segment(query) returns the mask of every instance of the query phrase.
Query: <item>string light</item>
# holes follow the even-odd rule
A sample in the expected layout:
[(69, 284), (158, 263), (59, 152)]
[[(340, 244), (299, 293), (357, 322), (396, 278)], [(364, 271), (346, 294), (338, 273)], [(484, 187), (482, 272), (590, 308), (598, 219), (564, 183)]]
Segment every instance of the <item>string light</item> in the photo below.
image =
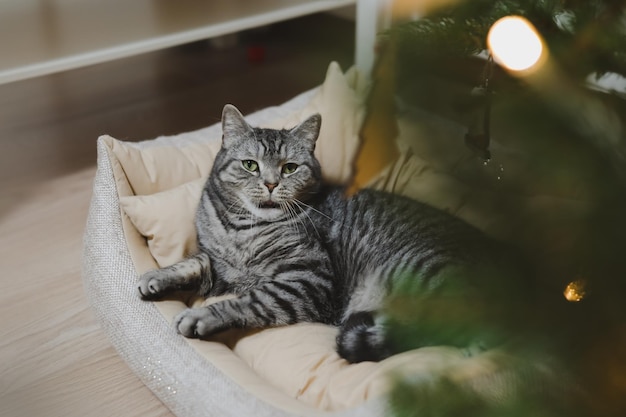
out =
[(578, 302), (582, 300), (586, 295), (585, 288), (585, 282), (582, 280), (577, 280), (569, 283), (566, 287), (563, 294), (566, 299), (571, 302)]
[(525, 18), (518, 16), (507, 16), (496, 21), (490, 29), (487, 40), (489, 48), (495, 59), (499, 64), (513, 71), (525, 71), (530, 69), (539, 62), (543, 52), (543, 43), (539, 35), (532, 24)]

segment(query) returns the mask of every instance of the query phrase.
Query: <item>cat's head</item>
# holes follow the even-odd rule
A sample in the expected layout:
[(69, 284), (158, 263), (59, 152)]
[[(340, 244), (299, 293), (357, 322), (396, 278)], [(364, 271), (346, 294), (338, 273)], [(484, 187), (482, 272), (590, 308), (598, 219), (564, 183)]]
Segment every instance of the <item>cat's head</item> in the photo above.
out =
[(315, 145), (321, 126), (321, 115), (315, 114), (294, 128), (278, 130), (251, 127), (244, 119), (240, 112), (233, 105), (226, 105), (223, 110), (222, 119), (223, 136), (221, 148), (217, 156), (212, 175), (219, 186), (219, 190), (232, 206), (232, 210), (240, 210), (244, 208), (259, 218), (271, 219), (286, 213), (302, 202), (307, 200), (318, 190), (321, 183), (321, 171), (319, 163), (314, 155)]

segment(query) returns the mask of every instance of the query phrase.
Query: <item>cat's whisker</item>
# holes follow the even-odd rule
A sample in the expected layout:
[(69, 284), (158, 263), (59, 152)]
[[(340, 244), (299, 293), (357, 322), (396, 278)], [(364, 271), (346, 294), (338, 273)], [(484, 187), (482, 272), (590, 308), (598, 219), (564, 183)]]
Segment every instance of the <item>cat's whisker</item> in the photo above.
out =
[[(303, 211), (295, 202), (292, 206), (292, 210), (294, 211), (294, 215), (298, 218), (300, 224), (301, 224), (304, 231), (307, 237), (310, 237), (308, 231), (309, 233), (309, 229), (307, 226), (305, 221), (301, 215), (302, 212), (303, 214)], [(299, 211), (300, 213), (297, 212)]]
[[(226, 211), (231, 213), (235, 216), (241, 219), (247, 218), (246, 217), (251, 219), (251, 213), (248, 211), (240, 200), (237, 199), (231, 203), (226, 210)], [(235, 209), (235, 207), (238, 203), (239, 205), (238, 209)]]
[[(257, 215), (255, 213), (248, 211), (249, 215), (248, 217), (250, 218), (252, 224), (257, 224), (259, 219)], [(242, 205), (241, 209), (247, 211), (245, 207)]]
[(336, 220), (326, 214), (315, 208), (305, 203), (300, 200), (296, 199), (294, 199), (294, 203), (295, 202), (299, 205), (301, 205), (308, 208), (324, 217), (333, 222), (337, 222)]
[[(237, 200), (233, 201), (230, 205), (226, 210), (227, 212), (231, 212), (236, 204), (241, 202)], [(237, 213), (240, 214), (242, 213)]]
[[(322, 237), (321, 236), (315, 225), (315, 223), (312, 218), (308, 214), (306, 209), (302, 208), (301, 204), (302, 205), (311, 209), (313, 208), (308, 205), (307, 205), (296, 199), (294, 199), (294, 203), (298, 206), (303, 214), (307, 217), (313, 228), (318, 236), (318, 237)], [(322, 214), (324, 214), (316, 210), (313, 211), (317, 211)]]
[[(281, 209), (285, 214), (287, 219), (287, 224), (292, 228), (293, 228), (295, 220), (293, 214), (290, 209), (289, 205), (285, 202), (280, 202), (279, 205)], [(297, 227), (295, 227), (296, 230), (299, 234), (299, 231)]]
[(303, 226), (305, 234), (308, 236), (308, 232), (300, 217), (293, 206), (288, 202), (284, 202), (280, 205), (285, 208), (288, 214), (289, 222), (289, 226), (295, 229), (300, 237), (300, 223)]

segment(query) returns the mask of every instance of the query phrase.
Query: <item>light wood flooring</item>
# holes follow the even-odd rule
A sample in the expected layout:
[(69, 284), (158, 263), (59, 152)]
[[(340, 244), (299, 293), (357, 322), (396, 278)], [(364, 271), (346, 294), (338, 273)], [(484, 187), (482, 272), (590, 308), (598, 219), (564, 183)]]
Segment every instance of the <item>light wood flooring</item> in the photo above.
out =
[[(218, 122), (223, 103), (234, 103), (245, 113), (279, 103), (322, 82), (328, 62), (335, 59), (346, 69), (353, 61), (354, 23), (326, 15), (315, 15), (243, 34), (235, 48), (217, 49), (204, 42), (35, 79), (0, 86), (0, 381), (0, 417), (171, 416), (170, 412), (139, 380), (120, 359), (97, 324), (84, 296), (80, 272), (83, 233), (95, 169), (95, 139), (105, 132), (121, 139), (137, 140), (195, 129)], [(247, 57), (248, 46), (265, 47), (265, 60), (251, 63)]]

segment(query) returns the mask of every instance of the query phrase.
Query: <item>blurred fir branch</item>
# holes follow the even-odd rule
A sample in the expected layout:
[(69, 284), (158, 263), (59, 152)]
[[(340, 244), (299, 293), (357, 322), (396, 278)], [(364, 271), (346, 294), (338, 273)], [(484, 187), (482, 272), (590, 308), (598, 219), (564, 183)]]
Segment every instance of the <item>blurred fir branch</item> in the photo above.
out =
[[(396, 417), (501, 416), (621, 416), (626, 414), (626, 314), (623, 303), (626, 292), (626, 172), (626, 97), (592, 91), (585, 86), (589, 76), (612, 72), (626, 78), (626, 0), (466, 0), (435, 11), (419, 20), (396, 24), (382, 36), (394, 54), (395, 99), (466, 127), (471, 121), (464, 116), (485, 105), (470, 92), (483, 81), (485, 62), (475, 56), (486, 49), (487, 34), (493, 23), (503, 16), (517, 15), (526, 17), (543, 37), (551, 55), (564, 78), (557, 100), (525, 85), (524, 81), (496, 68), (490, 84), (494, 91), (494, 119), (499, 140), (528, 156), (528, 169), (556, 189), (578, 189), (589, 207), (585, 214), (567, 220), (572, 227), (559, 229), (544, 221), (545, 228), (533, 230), (536, 239), (519, 248), (528, 257), (531, 269), (544, 292), (536, 303), (492, 306), (485, 302), (465, 304), (454, 293), (438, 298), (417, 298), (411, 293), (398, 294), (389, 301), (391, 337), (400, 348), (442, 344), (462, 347), (477, 333), (490, 340), (505, 340), (517, 332), (516, 342), (503, 350), (521, 361), (499, 363), (513, 374), (510, 380), (487, 372), (497, 390), (498, 383), (512, 394), (495, 404), (449, 375), (434, 375), (429, 379), (397, 378), (391, 397), (391, 408)], [(567, 302), (561, 294), (566, 283), (582, 277), (588, 282), (588, 293), (581, 303)], [(499, 190), (502, 196), (541, 193), (542, 187), (521, 190), (503, 182)], [(506, 314), (518, 308), (514, 324), (498, 317)], [(515, 215), (517, 208), (502, 204), (497, 205)], [(483, 189), (480, 184), (471, 184), (476, 190)], [(515, 385), (507, 388), (505, 380)], [(569, 380), (558, 379), (566, 374)]]

